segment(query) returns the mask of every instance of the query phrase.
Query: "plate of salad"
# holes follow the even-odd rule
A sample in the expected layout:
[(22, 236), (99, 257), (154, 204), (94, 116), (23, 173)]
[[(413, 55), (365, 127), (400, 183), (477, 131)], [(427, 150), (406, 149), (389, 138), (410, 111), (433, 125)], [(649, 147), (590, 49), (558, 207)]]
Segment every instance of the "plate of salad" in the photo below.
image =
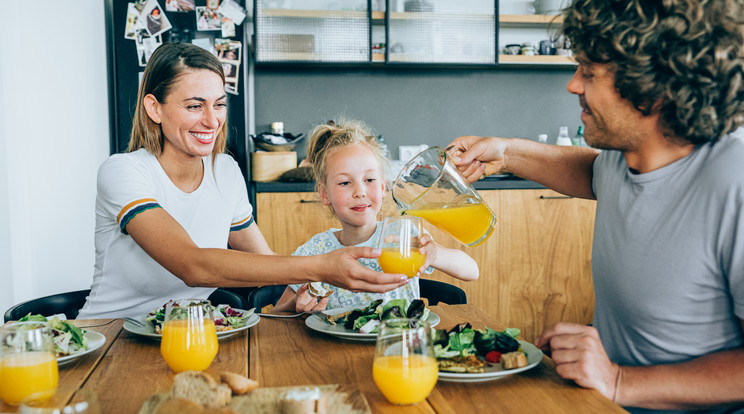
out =
[[(212, 316), (214, 320), (217, 331), (217, 336), (218, 340), (224, 339), (249, 328), (257, 324), (260, 320), (259, 316), (254, 313), (254, 309), (248, 310), (233, 308), (226, 304), (223, 304), (212, 307)], [(126, 320), (123, 325), (124, 329), (131, 333), (160, 340), (162, 336), (162, 327), (165, 315), (165, 307), (159, 307), (143, 317), (134, 319), (140, 323), (138, 324), (130, 320)]]
[(66, 320), (61, 320), (56, 316), (49, 318), (39, 314), (33, 315), (29, 313), (18, 321), (33, 321), (48, 322), (52, 330), (54, 341), (54, 346), (57, 359), (58, 365), (63, 365), (73, 360), (96, 350), (105, 344), (106, 340), (104, 335), (94, 331), (82, 329)]
[(434, 328), (440, 321), (439, 316), (425, 307), (424, 302), (418, 299), (411, 301), (404, 299), (393, 299), (383, 303), (382, 299), (371, 302), (368, 306), (361, 308), (350, 307), (332, 309), (311, 315), (305, 321), (306, 326), (312, 330), (326, 334), (350, 340), (370, 342), (376, 341), (379, 324), (387, 318), (412, 318), (416, 317), (425, 320)]
[(517, 328), (509, 328), (502, 331), (498, 331), (485, 327), (481, 329), (473, 329), (469, 323), (461, 323), (450, 330), (442, 329), (433, 329), (433, 337), (434, 349), (439, 365), (439, 380), (449, 382), (479, 382), (495, 380), (534, 368), (543, 360), (543, 352), (531, 343), (517, 339), (520, 332)]

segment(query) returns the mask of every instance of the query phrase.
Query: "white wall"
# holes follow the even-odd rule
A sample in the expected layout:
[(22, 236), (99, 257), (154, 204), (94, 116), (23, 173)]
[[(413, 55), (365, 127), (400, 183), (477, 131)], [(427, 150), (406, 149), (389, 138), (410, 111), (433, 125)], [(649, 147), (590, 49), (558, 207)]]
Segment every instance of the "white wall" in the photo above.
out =
[(14, 303), (49, 294), (89, 287), (94, 263), (94, 211), (96, 171), (99, 165), (109, 154), (109, 141), (104, 1), (74, 0), (3, 1), (3, 15), (24, 17), (5, 19), (0, 28), (0, 308), (2, 312)]

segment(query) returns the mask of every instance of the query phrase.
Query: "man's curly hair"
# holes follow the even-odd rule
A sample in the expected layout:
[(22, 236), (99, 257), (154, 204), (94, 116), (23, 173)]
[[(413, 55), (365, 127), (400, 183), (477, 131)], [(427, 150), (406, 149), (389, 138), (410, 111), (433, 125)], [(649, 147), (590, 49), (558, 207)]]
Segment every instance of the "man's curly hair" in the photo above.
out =
[(695, 144), (717, 141), (721, 136), (734, 130), (744, 123), (744, 0), (574, 0), (564, 11), (563, 35), (570, 41), (574, 54), (595, 63), (609, 63), (616, 73), (615, 85), (621, 97), (628, 100), (645, 115), (659, 111), (663, 133), (669, 137), (678, 137)]

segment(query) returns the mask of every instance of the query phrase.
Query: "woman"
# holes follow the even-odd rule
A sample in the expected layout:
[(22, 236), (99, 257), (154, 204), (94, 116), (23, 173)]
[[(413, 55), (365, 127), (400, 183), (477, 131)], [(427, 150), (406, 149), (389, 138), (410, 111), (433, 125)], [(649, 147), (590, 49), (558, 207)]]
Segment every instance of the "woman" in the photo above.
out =
[(222, 66), (215, 56), (192, 44), (166, 43), (155, 50), (145, 70), (138, 96), (128, 153), (111, 155), (99, 169), (96, 208), (96, 261), (91, 293), (78, 318), (105, 318), (143, 315), (173, 298), (206, 298), (217, 287), (234, 287), (324, 281), (356, 291), (382, 292), (405, 285), (406, 277), (375, 272), (358, 265), (357, 259), (378, 257), (380, 252), (369, 248), (351, 248), (321, 256), (305, 257), (274, 256), (253, 219), (253, 209), (248, 201), (245, 183), (236, 162), (225, 154), (227, 113)]

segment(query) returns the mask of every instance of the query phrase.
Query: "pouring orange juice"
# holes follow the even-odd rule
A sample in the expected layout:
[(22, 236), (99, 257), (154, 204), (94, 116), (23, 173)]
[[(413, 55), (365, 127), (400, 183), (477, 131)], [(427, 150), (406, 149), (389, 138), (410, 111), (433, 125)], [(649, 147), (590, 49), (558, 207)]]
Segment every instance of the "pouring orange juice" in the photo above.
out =
[(475, 190), (462, 176), (452, 162), (444, 149), (437, 147), (431, 147), (414, 156), (400, 172), (392, 187), (392, 194), (401, 214), (421, 217), (436, 227), (446, 232), (467, 246), (476, 246), (486, 241), (493, 231), (496, 221), (495, 215)]
[(378, 262), (382, 270), (387, 273), (397, 273), (404, 274), (409, 278), (414, 277), (425, 263), (426, 257), (419, 252), (419, 239), (423, 234), (421, 219), (417, 217), (385, 217), (383, 223), (377, 247), (382, 249), (382, 253), (378, 258)]
[(161, 343), (161, 354), (170, 368), (176, 373), (190, 370), (202, 371), (206, 369), (216, 356), (218, 349), (218, 344), (214, 322), (211, 315), (211, 307), (209, 301), (192, 299), (186, 300), (171, 301), (166, 305), (165, 318)]
[(0, 361), (0, 399), (11, 405), (17, 405), (31, 396), (35, 400), (46, 400), (52, 397), (56, 391), (58, 384), (58, 367), (55, 355), (51, 330), (47, 322), (24, 322), (10, 323), (0, 328), (0, 341), (2, 345)]

